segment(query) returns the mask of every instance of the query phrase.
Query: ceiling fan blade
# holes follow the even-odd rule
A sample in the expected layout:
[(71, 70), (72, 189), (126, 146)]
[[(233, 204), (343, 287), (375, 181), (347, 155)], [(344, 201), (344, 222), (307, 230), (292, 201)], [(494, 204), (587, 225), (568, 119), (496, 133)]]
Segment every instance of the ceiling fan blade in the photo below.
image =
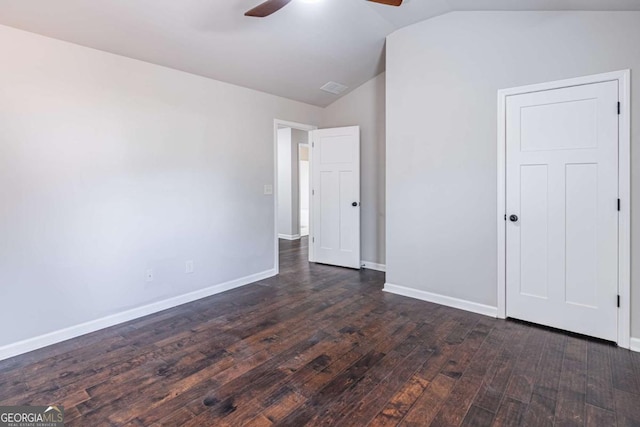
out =
[(368, 0), (373, 2), (391, 6), (401, 6), (403, 2), (403, 0)]
[(293, 0), (269, 0), (265, 2), (250, 10), (244, 14), (245, 16), (256, 17), (265, 17), (270, 15), (274, 13), (282, 8)]

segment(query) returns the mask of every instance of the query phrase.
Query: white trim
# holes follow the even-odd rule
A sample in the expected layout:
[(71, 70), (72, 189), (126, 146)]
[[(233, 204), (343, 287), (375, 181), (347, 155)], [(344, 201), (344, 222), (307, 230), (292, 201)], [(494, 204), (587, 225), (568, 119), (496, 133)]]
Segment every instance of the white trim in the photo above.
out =
[(388, 283), (385, 283), (383, 290), (390, 293), (418, 299), (454, 308), (476, 313), (491, 317), (497, 317), (497, 308), (492, 306), (482, 304), (456, 298), (433, 293)]
[(278, 236), (279, 239), (292, 240), (299, 240), (301, 237), (301, 235), (299, 234), (292, 235), (282, 234), (279, 233)]
[[(275, 274), (279, 274), (279, 244), (278, 221), (278, 188), (277, 184), (278, 160), (278, 128), (279, 126), (291, 128), (309, 132), (318, 128), (316, 126), (278, 119), (274, 119), (273, 142), (274, 146), (273, 173), (273, 187), (274, 223), (274, 266)], [(312, 252), (311, 245), (309, 245), (309, 260), (311, 261)], [(312, 236), (312, 225), (310, 220), (309, 229), (309, 236)], [(310, 187), (311, 185), (311, 176), (310, 178)]]
[(306, 144), (300, 143), (298, 145), (298, 182), (300, 182), (300, 164), (301, 162), (300, 157), (300, 153), (303, 147), (307, 148), (308, 161), (309, 166), (308, 175), (309, 182), (308, 193), (309, 203), (308, 207), (309, 223), (307, 226), (307, 234), (302, 234), (301, 216), (302, 210), (300, 201), (302, 197), (302, 189), (299, 185), (298, 192), (298, 217), (299, 219), (298, 224), (299, 232), (300, 236), (309, 236), (311, 229), (310, 225), (311, 207), (311, 167), (310, 169), (311, 161), (311, 157), (312, 137), (311, 132), (308, 132), (308, 141)]
[(556, 89), (561, 88), (585, 85), (615, 80), (629, 82), (630, 70), (622, 70), (580, 77), (542, 83), (505, 89), (502, 89), (498, 91), (499, 96), (510, 96)]
[(308, 262), (315, 262), (315, 246), (313, 214), (313, 199), (314, 195), (313, 178), (313, 166), (314, 158), (313, 154), (315, 145), (315, 132), (311, 131), (309, 133), (309, 142), (310, 146), (308, 154), (309, 154), (309, 202), (308, 247)]
[(619, 214), (619, 248), (618, 293), (620, 297), (620, 307), (618, 313), (618, 346), (625, 348), (630, 348), (631, 328), (631, 153), (631, 101), (630, 82), (631, 74), (630, 70), (620, 71), (619, 82), (619, 101), (621, 105), (621, 113), (619, 117), (619, 197), (621, 201), (621, 210)]
[(57, 343), (106, 328), (139, 318), (184, 304), (217, 294), (252, 283), (274, 276), (276, 273), (275, 268), (265, 271), (181, 295), (135, 308), (87, 322), (0, 347), (0, 360), (6, 359)]
[(361, 264), (362, 268), (379, 271), (382, 272), (386, 272), (386, 264), (375, 263), (367, 261), (361, 261)]
[(502, 90), (498, 91), (497, 165), (498, 170), (497, 189), (497, 236), (498, 242), (497, 317), (506, 318), (506, 226), (504, 218), (506, 211), (506, 134), (505, 129), (506, 123), (505, 110), (507, 97), (514, 95), (617, 80), (619, 84), (619, 100), (621, 104), (621, 113), (619, 117), (619, 196), (622, 202), (619, 217), (619, 274), (618, 291), (621, 301), (618, 319), (618, 346), (625, 348), (630, 347), (630, 265), (631, 261), (630, 254), (630, 196), (631, 175), (630, 170), (630, 111), (630, 69), (613, 72)]
[(505, 218), (506, 212), (506, 94), (499, 90), (498, 95), (498, 126), (497, 133), (498, 137), (497, 156), (497, 227), (497, 237), (498, 241), (497, 250), (497, 281), (498, 285), (497, 298), (497, 318), (506, 319), (506, 222)]
[(640, 352), (640, 338), (630, 338), (630, 350), (636, 352)]

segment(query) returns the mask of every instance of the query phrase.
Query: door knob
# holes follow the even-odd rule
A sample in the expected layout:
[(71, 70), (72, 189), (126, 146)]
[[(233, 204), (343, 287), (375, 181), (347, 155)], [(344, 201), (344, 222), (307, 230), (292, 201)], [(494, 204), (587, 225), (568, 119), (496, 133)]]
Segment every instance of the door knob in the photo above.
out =
[(352, 205), (353, 207), (357, 207), (358, 206), (358, 202), (353, 202)]
[(510, 215), (509, 219), (510, 219), (511, 222), (517, 222), (518, 220), (518, 216), (516, 215)]

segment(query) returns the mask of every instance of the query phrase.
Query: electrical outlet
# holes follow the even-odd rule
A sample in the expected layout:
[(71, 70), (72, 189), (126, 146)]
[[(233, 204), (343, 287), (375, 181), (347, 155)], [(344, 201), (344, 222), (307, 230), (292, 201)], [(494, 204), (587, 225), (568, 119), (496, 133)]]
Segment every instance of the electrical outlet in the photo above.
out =
[(188, 260), (185, 264), (185, 272), (188, 274), (194, 273), (194, 261), (192, 260)]
[(153, 269), (147, 269), (146, 274), (146, 281), (148, 282), (152, 282), (154, 278)]
[(271, 185), (264, 185), (264, 195), (272, 195), (273, 193), (273, 186)]

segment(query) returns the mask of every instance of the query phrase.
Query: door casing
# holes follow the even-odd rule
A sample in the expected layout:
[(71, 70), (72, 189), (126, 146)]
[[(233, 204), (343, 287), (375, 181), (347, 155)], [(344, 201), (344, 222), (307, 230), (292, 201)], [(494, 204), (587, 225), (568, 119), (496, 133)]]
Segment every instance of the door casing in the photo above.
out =
[(631, 266), (630, 251), (631, 236), (630, 231), (631, 174), (630, 169), (630, 114), (631, 110), (630, 85), (631, 70), (622, 70), (613, 72), (501, 90), (498, 91), (497, 150), (498, 179), (497, 184), (498, 195), (497, 202), (497, 257), (498, 261), (497, 290), (497, 318), (506, 318), (506, 220), (506, 107), (507, 97), (515, 95), (611, 81), (618, 81), (620, 109), (619, 122), (619, 165), (618, 178), (619, 198), (621, 202), (618, 225), (618, 294), (620, 298), (620, 306), (618, 310), (618, 347), (630, 348), (630, 295), (630, 270)]

